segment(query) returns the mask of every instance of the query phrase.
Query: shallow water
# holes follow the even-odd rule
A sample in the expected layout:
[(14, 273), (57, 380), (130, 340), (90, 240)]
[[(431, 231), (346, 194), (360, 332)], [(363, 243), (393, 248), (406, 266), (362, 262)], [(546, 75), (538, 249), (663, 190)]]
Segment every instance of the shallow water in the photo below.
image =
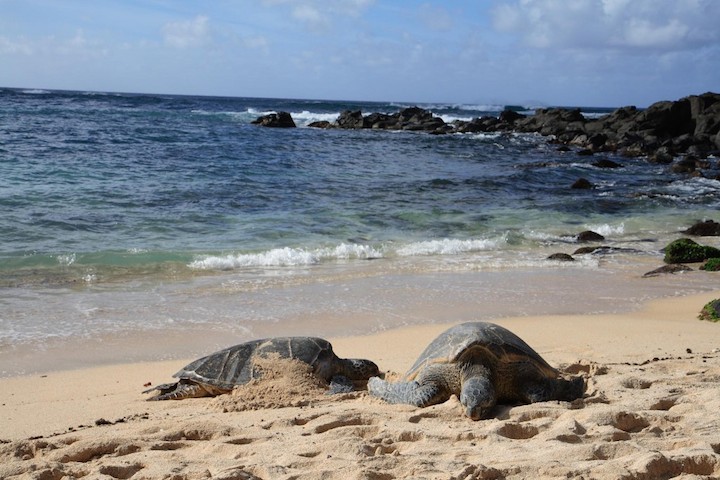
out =
[(630, 258), (592, 261), (593, 265), (546, 265), (541, 268), (479, 269), (465, 268), (462, 272), (450, 267), (434, 271), (392, 261), (349, 261), (349, 265), (310, 267), (276, 275), (267, 271), (260, 275), (226, 273), (171, 282), (136, 282), (133, 286), (125, 285), (74, 289), (20, 290), (26, 295), (4, 300), (4, 315), (20, 320), (14, 323), (3, 321), (2, 330), (8, 339), (0, 344), (0, 377), (101, 364), (150, 360), (195, 358), (226, 346), (256, 338), (281, 335), (317, 335), (325, 337), (359, 335), (406, 325), (492, 319), (511, 316), (590, 313), (613, 313), (634, 310), (651, 299), (720, 289), (716, 274), (697, 271), (686, 274), (642, 279), (641, 274), (658, 266), (657, 258)]

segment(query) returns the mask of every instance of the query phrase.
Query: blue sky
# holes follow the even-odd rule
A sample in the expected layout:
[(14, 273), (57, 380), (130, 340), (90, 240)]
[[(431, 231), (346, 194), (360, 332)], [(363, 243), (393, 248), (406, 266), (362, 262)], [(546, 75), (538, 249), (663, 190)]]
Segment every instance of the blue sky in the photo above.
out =
[(0, 0), (0, 86), (13, 87), (208, 95), (425, 102), (527, 104), (598, 106), (647, 105), (653, 102), (720, 89), (720, 0), (453, 0), (449, 1), (299, 0)]

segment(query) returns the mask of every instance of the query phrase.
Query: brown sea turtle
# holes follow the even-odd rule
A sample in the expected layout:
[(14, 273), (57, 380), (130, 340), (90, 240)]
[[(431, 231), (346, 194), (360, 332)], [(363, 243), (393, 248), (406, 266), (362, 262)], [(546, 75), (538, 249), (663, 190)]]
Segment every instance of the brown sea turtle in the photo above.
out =
[(142, 393), (160, 392), (148, 400), (164, 400), (211, 396), (230, 392), (235, 386), (244, 384), (261, 376), (261, 372), (255, 364), (256, 359), (261, 358), (275, 357), (283, 359), (296, 359), (311, 365), (314, 374), (328, 382), (332, 393), (346, 392), (353, 389), (354, 382), (364, 382), (369, 378), (380, 373), (376, 363), (363, 359), (342, 359), (336, 356), (330, 343), (322, 338), (310, 337), (279, 337), (250, 341), (221, 350), (192, 362), (173, 375), (179, 382), (158, 385)]
[(514, 333), (498, 325), (484, 322), (468, 322), (450, 328), (433, 340), (405, 375), (404, 381), (391, 383), (374, 376), (368, 383), (368, 390), (370, 394), (391, 403), (405, 403), (422, 407), (444, 402), (453, 394), (458, 396), (467, 416), (474, 420), (482, 419), (498, 403), (529, 403), (553, 400), (570, 401), (583, 396), (584, 384), (582, 377), (564, 378), (537, 353)]

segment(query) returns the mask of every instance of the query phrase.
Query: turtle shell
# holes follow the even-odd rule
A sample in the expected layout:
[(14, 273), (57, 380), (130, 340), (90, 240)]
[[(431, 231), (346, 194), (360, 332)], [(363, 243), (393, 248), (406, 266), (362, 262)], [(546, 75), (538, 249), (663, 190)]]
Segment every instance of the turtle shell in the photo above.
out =
[(324, 373), (332, 369), (332, 365), (337, 359), (329, 342), (321, 338), (309, 337), (280, 337), (275, 338), (255, 340), (230, 347), (193, 361), (172, 376), (210, 385), (231, 390), (234, 386), (244, 384), (261, 375), (255, 367), (255, 359), (276, 355), (280, 358), (295, 359), (300, 360), (312, 366), (315, 372), (324, 377), (330, 376)]
[(554, 377), (558, 376), (558, 371), (549, 365), (541, 356), (519, 337), (508, 329), (492, 323), (484, 322), (468, 322), (454, 326), (442, 333), (430, 343), (406, 374), (406, 380), (413, 380), (426, 365), (434, 363), (451, 363), (462, 361), (468, 354), (478, 349), (482, 349), (485, 359), (489, 355), (495, 363), (533, 362), (540, 372), (548, 377)]

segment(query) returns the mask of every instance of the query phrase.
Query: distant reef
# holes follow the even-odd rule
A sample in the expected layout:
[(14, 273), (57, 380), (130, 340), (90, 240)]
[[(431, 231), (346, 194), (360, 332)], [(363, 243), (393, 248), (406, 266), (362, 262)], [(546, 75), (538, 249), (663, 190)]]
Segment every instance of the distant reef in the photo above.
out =
[[(365, 115), (359, 110), (342, 112), (334, 122), (313, 122), (309, 127), (322, 128), (397, 130), (421, 131), (434, 134), (501, 132), (538, 133), (567, 148), (576, 148), (580, 154), (589, 155), (600, 152), (615, 152), (628, 157), (647, 156), (652, 163), (671, 164), (674, 172), (681, 173), (695, 173), (711, 167), (705, 158), (720, 151), (720, 94), (709, 92), (699, 95), (693, 95), (674, 101), (660, 101), (643, 110), (630, 106), (620, 108), (607, 115), (596, 118), (586, 118), (579, 109), (555, 108), (537, 109), (533, 115), (524, 115), (512, 109), (506, 109), (497, 116), (485, 116), (466, 121), (456, 120), (449, 124), (421, 107), (409, 107), (392, 114), (376, 113)], [(266, 126), (291, 127), (296, 126), (287, 111), (258, 118), (254, 123)]]

